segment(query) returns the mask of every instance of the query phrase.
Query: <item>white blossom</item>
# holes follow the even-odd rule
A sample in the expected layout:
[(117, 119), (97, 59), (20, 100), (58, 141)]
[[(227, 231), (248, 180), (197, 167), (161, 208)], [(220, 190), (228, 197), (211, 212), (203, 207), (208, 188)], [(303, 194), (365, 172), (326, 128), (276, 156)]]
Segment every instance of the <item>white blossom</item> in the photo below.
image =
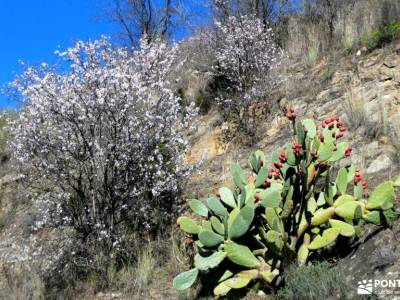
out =
[(169, 47), (161, 41), (156, 41), (131, 53), (126, 49), (113, 47), (105, 37), (99, 40), (85, 43), (79, 40), (74, 47), (58, 54), (68, 66), (62, 70), (53, 70), (45, 64), (38, 68), (30, 68), (14, 81), (14, 86), (22, 95), (25, 105), (21, 110), (18, 118), (11, 126), (12, 139), (10, 145), (16, 159), (26, 167), (30, 185), (41, 192), (33, 195), (33, 200), (40, 209), (41, 217), (35, 224), (36, 229), (46, 226), (72, 226), (84, 237), (91, 235), (100, 240), (108, 239), (110, 245), (117, 246), (118, 227), (125, 223), (137, 228), (151, 229), (169, 219), (176, 203), (176, 194), (180, 188), (180, 183), (188, 170), (182, 165), (188, 144), (183, 131), (192, 125), (196, 112), (193, 106), (183, 108), (178, 97), (169, 89), (168, 76), (178, 59), (177, 46)]

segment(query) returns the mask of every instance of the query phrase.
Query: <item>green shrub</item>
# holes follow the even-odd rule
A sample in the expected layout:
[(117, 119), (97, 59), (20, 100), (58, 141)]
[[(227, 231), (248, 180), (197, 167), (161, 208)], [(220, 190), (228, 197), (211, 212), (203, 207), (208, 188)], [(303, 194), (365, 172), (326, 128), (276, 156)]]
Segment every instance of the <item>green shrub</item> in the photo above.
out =
[(332, 269), (329, 263), (325, 262), (312, 264), (305, 267), (299, 267), (296, 265), (291, 265), (285, 273), (285, 288), (278, 290), (278, 296), (280, 299), (297, 300), (316, 300), (325, 299), (334, 296), (334, 299), (351, 299), (350, 294), (350, 289), (345, 280), (343, 275), (337, 270)]
[(385, 26), (383, 28), (379, 29), (376, 28), (364, 31), (364, 32), (361, 36), (361, 45), (366, 47), (370, 50), (380, 47), (385, 44), (389, 43), (400, 36), (400, 22), (396, 22)]
[(319, 51), (319, 43), (316, 43), (308, 48), (304, 58), (305, 60), (305, 65), (310, 68), (316, 65), (317, 62), (319, 57), (320, 52)]
[(189, 203), (190, 208), (201, 218), (201, 222), (188, 216), (183, 216), (178, 219), (177, 224), (187, 235), (187, 242), (195, 246), (198, 252), (194, 257), (194, 265), (188, 270), (175, 277), (173, 284), (177, 290), (187, 289), (200, 277), (205, 285), (212, 288), (216, 297), (234, 294), (244, 290), (254, 284), (260, 283), (274, 288), (284, 270), (284, 266), (295, 262), (301, 267), (311, 260), (331, 255), (338, 240), (357, 239), (362, 235), (364, 224), (368, 222), (378, 225), (387, 225), (395, 219), (393, 204), (395, 196), (395, 187), (400, 186), (400, 179), (395, 182), (387, 181), (377, 186), (368, 197), (364, 191), (367, 186), (358, 169), (351, 165), (341, 168), (337, 171), (334, 167), (338, 161), (351, 154), (352, 149), (348, 143), (340, 141), (346, 129), (339, 117), (328, 118), (318, 128), (310, 118), (298, 122), (293, 109), (289, 109), (287, 116), (293, 128), (293, 144), (289, 144), (282, 152), (272, 154), (273, 168), (268, 171), (264, 152), (258, 150), (251, 154), (249, 161), (254, 175), (248, 179), (241, 167), (237, 164), (231, 165), (231, 173), (235, 186), (234, 190), (227, 187), (220, 188), (216, 196), (203, 200), (192, 199)]

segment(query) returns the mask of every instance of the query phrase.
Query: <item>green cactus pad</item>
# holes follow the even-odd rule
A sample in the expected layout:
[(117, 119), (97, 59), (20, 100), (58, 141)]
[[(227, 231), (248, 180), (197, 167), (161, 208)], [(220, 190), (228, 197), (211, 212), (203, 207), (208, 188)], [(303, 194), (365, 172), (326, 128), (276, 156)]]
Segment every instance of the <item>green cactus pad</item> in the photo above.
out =
[(297, 258), (299, 265), (305, 265), (307, 261), (309, 255), (309, 251), (308, 247), (310, 243), (310, 236), (307, 232), (306, 234), (304, 234), (303, 244), (300, 247), (297, 254)]
[(226, 270), (219, 278), (217, 282), (220, 283), (233, 276), (235, 274), (229, 270)]
[(189, 207), (197, 214), (204, 217), (207, 217), (209, 212), (206, 206), (200, 201), (196, 199), (192, 199), (189, 203)]
[(236, 276), (241, 277), (243, 277), (248, 278), (252, 280), (257, 278), (258, 276), (258, 274), (259, 270), (253, 269), (251, 270), (245, 270), (240, 272), (236, 274)]
[(214, 231), (221, 235), (223, 235), (225, 234), (225, 230), (224, 226), (220, 220), (214, 216), (213, 215), (210, 219), (211, 224)]
[(201, 228), (194, 220), (188, 217), (184, 216), (178, 218), (177, 223), (184, 232), (191, 234), (197, 234), (200, 232)]
[(283, 209), (281, 215), (282, 219), (285, 219), (289, 217), (291, 212), (293, 208), (293, 204), (294, 204), (293, 200), (289, 199), (287, 199), (284, 204)]
[(265, 207), (269, 207), (274, 208), (279, 207), (281, 200), (281, 192), (278, 190), (270, 188), (271, 189), (263, 190), (259, 193), (259, 194), (261, 198), (261, 205), (263, 205)]
[(354, 179), (356, 168), (354, 165), (351, 165), (346, 168), (348, 173), (348, 175), (347, 182), (349, 183), (353, 181)]
[(296, 125), (296, 129), (297, 143), (303, 145), (305, 141), (305, 131), (303, 125), (299, 122), (297, 122)]
[(265, 166), (261, 167), (257, 175), (255, 182), (255, 187), (260, 187), (264, 182), (268, 180), (268, 170)]
[(213, 231), (214, 231), (212, 227), (211, 222), (207, 220), (203, 220), (201, 225), (202, 229), (202, 230)]
[(315, 250), (323, 248), (329, 245), (334, 242), (337, 238), (339, 234), (339, 230), (335, 228), (330, 228), (325, 230), (324, 229), (322, 236), (321, 235), (317, 235), (307, 248), (310, 250)]
[(400, 187), (400, 176), (398, 177), (397, 177), (393, 184), (394, 187)]
[(291, 166), (295, 166), (296, 164), (296, 157), (291, 146), (289, 145), (287, 145), (287, 147), (285, 151), (285, 154), (287, 158), (287, 163)]
[(264, 280), (265, 281), (269, 284), (271, 284), (274, 279), (279, 275), (279, 270), (277, 269), (273, 269), (275, 270), (271, 271), (267, 269), (260, 272), (261, 275)]
[(360, 182), (358, 182), (358, 184), (354, 186), (354, 196), (356, 199), (361, 200), (363, 196), (363, 192), (362, 183)]
[(332, 131), (327, 127), (325, 128), (324, 129), (322, 133), (324, 137), (324, 141), (327, 142), (333, 142), (334, 140), (333, 136), (332, 135)]
[(251, 280), (250, 278), (246, 277), (235, 276), (231, 278), (230, 278), (225, 281), (224, 282), (225, 285), (231, 288), (235, 289), (239, 289), (247, 286)]
[(333, 205), (335, 207), (337, 207), (345, 203), (349, 202), (356, 201), (356, 200), (353, 196), (345, 194), (346, 195), (342, 195), (337, 198)]
[(326, 142), (321, 144), (318, 151), (318, 156), (319, 154), (318, 160), (319, 162), (323, 162), (329, 160), (333, 154), (334, 145), (330, 142)]
[(323, 192), (321, 192), (318, 197), (317, 204), (319, 207), (325, 205), (326, 201), (325, 202), (325, 197)]
[(339, 216), (345, 219), (354, 219), (355, 217), (356, 209), (361, 206), (360, 205), (357, 201), (350, 201), (352, 202), (347, 202), (340, 205), (335, 208), (335, 213)]
[(382, 216), (380, 211), (371, 211), (367, 213), (367, 214), (363, 216), (364, 220), (370, 223), (377, 225), (381, 225), (382, 223)]
[(262, 151), (258, 150), (251, 154), (249, 158), (249, 162), (254, 172), (258, 174), (259, 170), (263, 163), (265, 164), (266, 163), (266, 159), (265, 155)]
[(395, 196), (393, 184), (393, 182), (387, 181), (378, 185), (370, 195), (370, 196), (366, 205), (366, 208), (370, 210), (376, 209), (380, 209), (384, 210), (389, 209), (393, 207), (393, 203)]
[(310, 233), (319, 234), (321, 230), (319, 227), (313, 227), (310, 231), (312, 232)]
[(226, 257), (226, 252), (216, 251), (218, 252), (216, 252), (207, 251), (200, 254), (196, 254), (194, 258), (194, 264), (197, 269), (202, 270), (206, 270), (217, 267)]
[(297, 234), (297, 238), (298, 237), (302, 236), (305, 231), (309, 226), (309, 225), (306, 218), (304, 212), (302, 216), (302, 217), (298, 226)]
[(213, 292), (216, 297), (221, 297), (226, 295), (231, 289), (231, 288), (226, 285), (225, 282), (222, 282), (215, 287)]
[(311, 119), (306, 119), (302, 121), (302, 123), (307, 132), (307, 137), (312, 138), (314, 138), (316, 134), (316, 126), (313, 120)]
[(330, 207), (326, 209), (321, 209), (317, 210), (311, 220), (311, 224), (314, 226), (318, 226), (323, 224), (327, 222), (333, 217), (335, 213), (335, 209), (332, 207)]
[(383, 211), (383, 215), (385, 220), (385, 223), (389, 225), (390, 224), (397, 218), (397, 214), (392, 210), (394, 209), (388, 209)]
[(311, 196), (307, 202), (307, 211), (311, 213), (312, 215), (317, 210), (318, 206), (316, 201), (314, 197), (312, 195), (312, 198)]
[(233, 239), (240, 237), (248, 231), (254, 217), (254, 209), (250, 207), (246, 206), (247, 207), (242, 208), (233, 221), (230, 227), (229, 228), (229, 236), (232, 240)]
[(268, 243), (268, 248), (278, 255), (281, 255), (281, 252), (284, 246), (284, 242), (280, 233), (274, 230), (270, 230), (266, 233), (267, 245)]
[(329, 160), (329, 161), (334, 162), (335, 162), (341, 159), (345, 156), (345, 152), (348, 147), (348, 144), (346, 143), (341, 143), (336, 145), (336, 149), (333, 153), (333, 154)]
[(336, 184), (337, 188), (341, 195), (347, 194), (346, 193), (347, 189), (348, 181), (347, 182), (348, 174), (346, 168), (340, 168), (336, 180)]
[(222, 203), (223, 202), (227, 205), (233, 208), (235, 208), (237, 205), (234, 196), (232, 192), (229, 188), (225, 187), (223, 187), (219, 189), (219, 192)]
[(338, 220), (332, 219), (328, 221), (332, 227), (333, 228), (335, 228), (339, 230), (339, 234), (343, 236), (350, 237), (354, 236), (355, 234), (355, 230), (353, 226), (352, 225), (345, 222)]
[(247, 182), (245, 174), (243, 170), (240, 166), (239, 164), (235, 163), (231, 165), (230, 170), (231, 175), (237, 187), (241, 190), (243, 190)]
[(233, 263), (249, 268), (257, 268), (260, 266), (260, 262), (253, 254), (250, 249), (246, 246), (241, 245), (237, 244), (232, 241), (227, 241), (225, 244), (225, 250), (227, 254), (228, 259), (232, 261)]
[(224, 216), (228, 216), (228, 212), (227, 210), (221, 202), (220, 200), (214, 197), (211, 197), (207, 199), (207, 204), (209, 208), (215, 215)]
[(278, 214), (277, 214), (275, 209), (273, 208), (267, 207), (265, 210), (265, 219), (270, 227), (272, 227), (274, 222), (275, 218), (278, 218)]
[(199, 273), (198, 269), (195, 268), (188, 271), (181, 273), (174, 278), (173, 283), (173, 287), (177, 290), (181, 291), (186, 289), (192, 286), (196, 280)]
[(204, 246), (209, 248), (214, 247), (224, 242), (224, 238), (222, 236), (210, 231), (204, 230), (205, 231), (201, 231), (198, 235), (199, 239)]

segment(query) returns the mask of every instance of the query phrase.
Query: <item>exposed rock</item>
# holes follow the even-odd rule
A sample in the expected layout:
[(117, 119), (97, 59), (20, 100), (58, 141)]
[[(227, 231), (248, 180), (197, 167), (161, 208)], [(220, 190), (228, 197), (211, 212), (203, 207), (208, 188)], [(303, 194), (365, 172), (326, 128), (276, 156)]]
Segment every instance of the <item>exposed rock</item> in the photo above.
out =
[[(400, 262), (399, 229), (400, 225), (397, 221), (391, 229), (380, 230), (372, 225), (367, 227), (366, 233), (362, 243), (356, 248), (354, 253), (346, 257), (339, 262), (337, 266), (341, 273), (345, 275), (350, 287), (354, 287), (353, 293), (356, 294), (358, 282), (364, 280), (400, 280)], [(385, 299), (396, 299), (394, 293), (400, 293), (399, 285), (397, 288), (381, 287), (377, 287), (374, 291), (378, 296), (374, 298)]]
[(389, 156), (385, 154), (381, 154), (383, 155), (378, 156), (369, 166), (367, 170), (367, 174), (369, 174), (378, 173), (376, 172), (387, 170), (392, 166), (393, 162)]

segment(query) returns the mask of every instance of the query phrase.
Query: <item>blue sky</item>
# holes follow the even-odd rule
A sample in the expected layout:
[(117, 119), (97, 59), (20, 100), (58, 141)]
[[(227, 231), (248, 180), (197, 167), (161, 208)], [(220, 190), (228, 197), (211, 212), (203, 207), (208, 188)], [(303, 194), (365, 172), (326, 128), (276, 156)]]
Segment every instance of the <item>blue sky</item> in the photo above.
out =
[[(0, 0), (0, 86), (10, 81), (22, 70), (19, 61), (23, 61), (29, 65), (34, 65), (43, 62), (53, 62), (57, 59), (54, 53), (58, 46), (64, 49), (72, 45), (78, 39), (96, 39), (102, 34), (111, 35), (117, 31), (116, 25), (107, 21), (104, 15), (105, 6), (96, 0)], [(10, 102), (6, 96), (0, 94), (0, 107), (15, 107), (15, 103)]]
[[(102, 34), (114, 36), (119, 29), (116, 24), (109, 21), (105, 15), (107, 8), (106, 3), (112, 2), (104, 0), (0, 0), (0, 89), (23, 71), (20, 61), (24, 62), (26, 66), (39, 64), (43, 62), (52, 63), (56, 61), (57, 57), (53, 52), (58, 49), (63, 50), (73, 45), (76, 40), (98, 39)], [(6, 96), (0, 93), (0, 108), (14, 108), (18, 105)], [(202, 0), (187, 0), (187, 4), (192, 11), (200, 12)], [(193, 22), (204, 23), (204, 15), (200, 14), (203, 18)], [(183, 32), (177, 33), (182, 37)], [(294, 4), (299, 0), (293, 0)]]

